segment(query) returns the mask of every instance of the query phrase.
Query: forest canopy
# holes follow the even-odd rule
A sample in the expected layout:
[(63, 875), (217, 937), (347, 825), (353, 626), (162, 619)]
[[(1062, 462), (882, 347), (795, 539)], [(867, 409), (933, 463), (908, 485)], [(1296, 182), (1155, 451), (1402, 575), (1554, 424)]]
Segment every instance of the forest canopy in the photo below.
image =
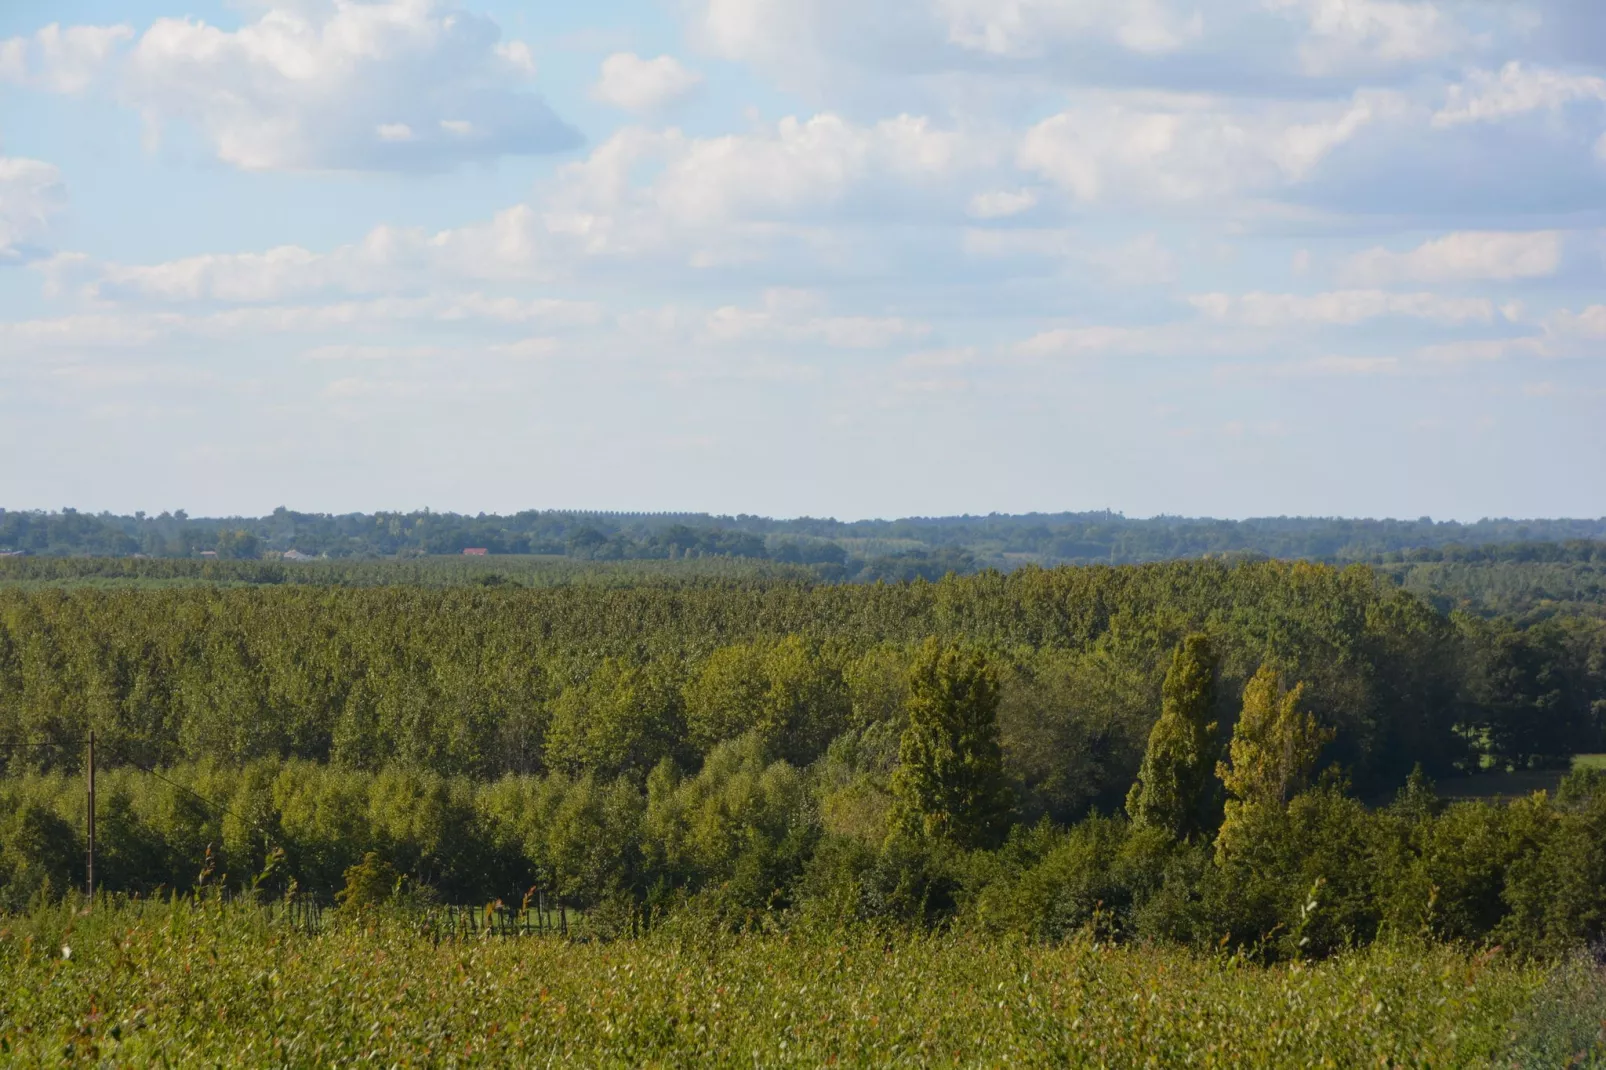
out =
[[(761, 915), (965, 924), (1053, 939), (1083, 930), (1212, 946), (1224, 939), (1274, 955), (1322, 953), (1395, 931), (1559, 949), (1602, 935), (1606, 887), (1606, 778), (1582, 770), (1555, 800), (1443, 806), (1430, 786), (1489, 770), (1564, 772), (1575, 755), (1606, 750), (1606, 620), (1560, 613), (1519, 619), (1444, 610), (1366, 565), (1208, 561), (1018, 570), (895, 584), (837, 584), (740, 570), (529, 585), (479, 570), (431, 586), (393, 582), (408, 563), (355, 564), (366, 583), (0, 583), (0, 740), (47, 744), (7, 750), (0, 785), (0, 908), (18, 909), (83, 880), (82, 742), (94, 731), (101, 774), (102, 887), (145, 896), (204, 878), (333, 900), (368, 859), (427, 899), (482, 903), (536, 888), (601, 919), (641, 917), (695, 903), (740, 926)], [(244, 571), (284, 567), (265, 562), (142, 562), (138, 565)]]

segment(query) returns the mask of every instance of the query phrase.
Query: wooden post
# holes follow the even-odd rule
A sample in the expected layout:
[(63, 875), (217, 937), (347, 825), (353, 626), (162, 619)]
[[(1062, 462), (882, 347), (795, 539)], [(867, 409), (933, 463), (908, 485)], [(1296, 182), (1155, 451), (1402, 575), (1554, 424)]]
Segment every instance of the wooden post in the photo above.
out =
[(87, 846), (86, 887), (91, 906), (95, 892), (96, 816), (95, 785), (95, 733), (92, 728), (88, 734), (87, 747), (87, 775), (86, 780), (87, 792)]

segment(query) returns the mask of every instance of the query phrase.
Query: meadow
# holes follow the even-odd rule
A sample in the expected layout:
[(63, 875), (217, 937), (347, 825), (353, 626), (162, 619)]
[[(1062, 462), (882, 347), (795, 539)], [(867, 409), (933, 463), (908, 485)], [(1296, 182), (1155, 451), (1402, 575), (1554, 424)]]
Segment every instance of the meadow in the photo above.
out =
[(924, 1066), (1472, 1067), (1606, 1066), (1606, 986), (1597, 968), (1582, 957), (1540, 962), (1441, 946), (1379, 945), (1313, 962), (1258, 966), (1237, 955), (1102, 944), (1086, 935), (1052, 946), (959, 932), (852, 929), (736, 934), (686, 918), (636, 939), (588, 941), (550, 937), (439, 939), (419, 934), (404, 914), (337, 918), (315, 935), (276, 922), (257, 906), (203, 899), (137, 903), (107, 898), (86, 915), (77, 903), (39, 908), (0, 924), (0, 1053), (10, 1065), (381, 1065)]

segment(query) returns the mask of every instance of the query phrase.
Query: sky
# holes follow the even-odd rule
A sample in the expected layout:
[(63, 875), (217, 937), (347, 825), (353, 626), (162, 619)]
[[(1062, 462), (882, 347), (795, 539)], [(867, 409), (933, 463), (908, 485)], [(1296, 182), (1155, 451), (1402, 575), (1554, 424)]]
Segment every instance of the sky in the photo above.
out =
[(593, 0), (585, 4), (496, 0), (12, 0), (0, 5), (0, 507), (257, 515), (281, 505), (304, 510), (591, 508), (856, 517), (1110, 509), (1131, 515), (1596, 516), (1606, 514), (1606, 5), (1594, 0)]

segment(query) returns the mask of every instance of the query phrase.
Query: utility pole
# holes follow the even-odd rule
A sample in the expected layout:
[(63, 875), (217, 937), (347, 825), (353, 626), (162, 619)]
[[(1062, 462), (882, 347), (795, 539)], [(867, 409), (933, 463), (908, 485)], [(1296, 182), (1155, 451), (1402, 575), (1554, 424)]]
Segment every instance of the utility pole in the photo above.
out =
[(88, 734), (87, 747), (87, 849), (86, 884), (91, 906), (95, 891), (96, 814), (95, 795), (95, 734), (92, 728)]

